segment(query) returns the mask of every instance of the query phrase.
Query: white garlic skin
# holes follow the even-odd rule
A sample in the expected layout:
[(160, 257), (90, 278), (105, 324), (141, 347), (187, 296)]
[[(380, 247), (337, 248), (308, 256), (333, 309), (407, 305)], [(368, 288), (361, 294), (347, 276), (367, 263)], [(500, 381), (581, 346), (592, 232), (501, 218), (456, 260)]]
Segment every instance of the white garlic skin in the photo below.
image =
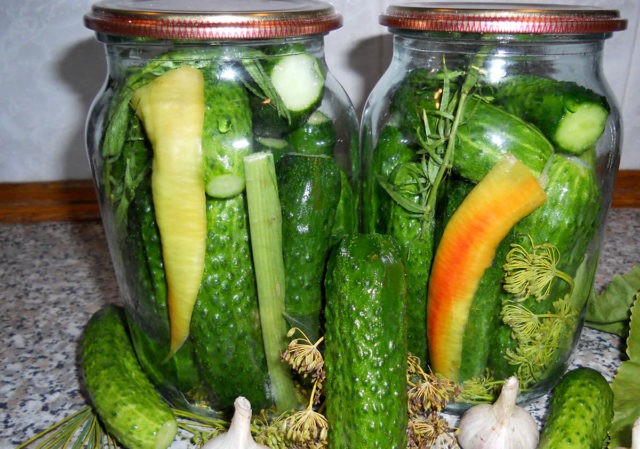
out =
[[(634, 424), (632, 428), (632, 445), (630, 449), (640, 449), (640, 417), (638, 417), (634, 423)], [(616, 449), (627, 449), (629, 448), (620, 447), (614, 448)]]
[(253, 440), (250, 429), (252, 413), (250, 402), (245, 397), (238, 397), (234, 403), (235, 411), (228, 431), (217, 436), (207, 442), (201, 449), (269, 449), (268, 447), (257, 443)]
[(458, 444), (464, 449), (536, 449), (539, 439), (539, 430), (537, 424), (531, 415), (524, 409), (516, 405), (518, 382), (516, 378), (512, 377), (507, 380), (497, 401), (493, 404), (483, 404), (474, 406), (465, 412), (459, 424)]

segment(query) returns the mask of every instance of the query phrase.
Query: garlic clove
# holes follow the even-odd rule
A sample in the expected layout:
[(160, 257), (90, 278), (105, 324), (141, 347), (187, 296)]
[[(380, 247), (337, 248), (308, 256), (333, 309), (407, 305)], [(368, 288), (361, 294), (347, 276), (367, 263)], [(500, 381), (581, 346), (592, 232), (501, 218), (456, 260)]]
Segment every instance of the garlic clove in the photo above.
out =
[[(630, 449), (640, 449), (640, 417), (638, 417), (634, 423), (632, 429), (632, 433), (631, 440), (632, 444)], [(614, 448), (617, 449), (627, 449), (629, 448), (619, 447)]]
[(227, 432), (223, 433), (208, 441), (201, 449), (269, 449), (268, 447), (255, 442), (251, 434), (251, 423), (252, 411), (250, 402), (245, 397), (237, 397), (234, 403), (235, 411), (229, 428)]
[(531, 415), (521, 407), (516, 405), (519, 383), (516, 377), (510, 377), (505, 382), (499, 397), (494, 404), (482, 404), (472, 407), (464, 413), (459, 424), (458, 444), (464, 449), (536, 449), (539, 438), (539, 430), (537, 424)]

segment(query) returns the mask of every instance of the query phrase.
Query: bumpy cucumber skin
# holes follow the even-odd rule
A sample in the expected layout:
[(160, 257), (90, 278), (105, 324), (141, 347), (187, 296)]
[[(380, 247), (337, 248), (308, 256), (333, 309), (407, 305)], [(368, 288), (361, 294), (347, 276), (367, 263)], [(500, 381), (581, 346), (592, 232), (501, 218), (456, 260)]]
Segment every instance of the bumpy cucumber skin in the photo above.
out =
[[(456, 136), (457, 140), (452, 169), (455, 173), (473, 182), (479, 182), (497, 162), (507, 154), (511, 154), (525, 164), (536, 174), (540, 174), (554, 149), (550, 141), (538, 129), (517, 116), (478, 97), (472, 96), (467, 100)], [(390, 112), (398, 116), (401, 131), (411, 146), (417, 146), (419, 141), (418, 133), (424, 135), (425, 129), (423, 112), (427, 113), (426, 117), (432, 133), (436, 133), (435, 113), (438, 103), (436, 92), (441, 89), (443, 83), (427, 70), (415, 69), (407, 75), (396, 89), (391, 99)], [(451, 85), (452, 90), (458, 87)]]
[(326, 415), (330, 425), (329, 444), (332, 449), (366, 448), (371, 449), (402, 449), (406, 448), (407, 410), (406, 375), (407, 352), (405, 311), (406, 287), (404, 269), (397, 246), (389, 236), (378, 234), (354, 234), (345, 238), (333, 251), (328, 266), (325, 284), (327, 295), (325, 344), (326, 392)]
[(457, 145), (454, 153), (452, 170), (461, 176), (473, 182), (478, 182), (485, 177), (494, 165), (506, 155), (511, 154), (530, 168), (535, 175), (541, 174), (554, 150), (553, 146), (547, 138), (535, 127), (501, 108), (487, 103), (476, 97), (470, 97), (466, 104), (462, 121), (457, 133)]
[(379, 178), (386, 181), (395, 167), (401, 163), (413, 161), (416, 157), (415, 151), (410, 147), (399, 128), (388, 124), (381, 131), (372, 156), (370, 161), (365, 163), (366, 168), (363, 189), (362, 215), (364, 232), (386, 232), (386, 221), (389, 212), (390, 202), (388, 195), (379, 182)]
[(87, 390), (92, 404), (106, 429), (121, 443), (130, 449), (159, 449), (157, 442), (158, 433), (164, 428), (168, 430), (166, 445), (168, 446), (177, 432), (177, 424), (171, 409), (161, 398), (140, 368), (127, 333), (123, 310), (115, 306), (108, 306), (95, 313), (87, 324), (82, 341), (82, 369)]
[(248, 234), (248, 221), (243, 194), (226, 200), (207, 199), (207, 247), (203, 279), (192, 316), (191, 335), (202, 378), (216, 398), (216, 405), (223, 410), (231, 408), (236, 397), (245, 396), (256, 408), (270, 405), (271, 399), (260, 324), (257, 295)]
[(296, 154), (287, 154), (279, 161), (276, 170), (282, 214), (283, 256), (286, 275), (285, 288), (285, 307), (287, 319), (291, 327), (298, 326), (314, 342), (321, 336), (321, 317), (323, 306), (323, 281), (326, 262), (329, 252), (334, 220), (340, 197), (341, 180), (339, 170), (334, 159), (327, 156), (312, 156)]
[[(207, 198), (206, 208), (207, 224), (206, 258), (202, 282), (192, 316), (191, 334), (197, 360), (203, 379), (216, 399), (213, 404), (222, 409), (231, 409), (236, 396), (245, 396), (256, 408), (270, 405), (269, 385), (260, 327), (257, 297), (248, 233), (248, 225), (244, 195), (240, 193), (229, 198)], [(205, 116), (202, 141), (205, 164), (205, 183), (219, 175), (234, 175), (244, 180), (243, 158), (252, 152), (252, 119), (247, 92), (239, 81), (218, 79), (216, 71), (210, 70), (205, 73)]]
[(294, 130), (288, 134), (287, 139), (293, 152), (314, 155), (325, 155), (332, 156), (336, 142), (336, 133), (334, 125), (332, 121), (317, 110), (314, 114), (324, 118), (313, 121), (308, 120), (301, 127)]
[[(483, 274), (473, 298), (469, 311), (463, 339), (461, 362), (459, 377), (461, 381), (485, 375), (491, 351), (490, 345), (500, 321), (500, 315), (501, 301), (504, 296), (502, 290), (503, 270), (499, 263), (495, 262)], [(502, 241), (496, 249), (495, 261), (503, 260), (510, 248), (507, 241)]]
[[(526, 247), (530, 247), (529, 236), (536, 244), (549, 243), (555, 245), (560, 255), (557, 268), (573, 277), (584, 259), (585, 255), (599, 227), (601, 206), (601, 194), (593, 170), (578, 159), (560, 154), (554, 154), (546, 179), (545, 191), (547, 198), (543, 205), (516, 225), (512, 231), (511, 243), (519, 243)], [(504, 359), (507, 351), (515, 349), (516, 344), (507, 325), (500, 323), (496, 330), (492, 344), (490, 364), (497, 378), (505, 378), (517, 372), (517, 366), (511, 365)], [(539, 314), (551, 311), (555, 300), (560, 299), (569, 292), (568, 284), (557, 278), (553, 281), (549, 296), (546, 300), (538, 301), (532, 297), (525, 300), (523, 306), (535, 313)], [(557, 349), (557, 356), (564, 358), (572, 341), (576, 329), (567, 329), (563, 346)], [(545, 372), (545, 379), (540, 379), (540, 383), (546, 383), (563, 367), (555, 365)], [(583, 285), (575, 285), (576, 290), (590, 291)], [(588, 276), (584, 283), (593, 283), (593, 276)], [(503, 299), (513, 299), (508, 294), (503, 294)]]
[[(514, 230), (517, 235), (529, 235), (537, 245), (546, 241), (555, 245), (560, 253), (558, 268), (573, 276), (584, 257), (585, 252), (597, 231), (600, 223), (601, 201), (601, 194), (594, 170), (579, 159), (559, 154), (554, 154), (545, 180), (547, 200), (542, 206), (520, 222)], [(556, 297), (567, 292), (568, 288), (565, 283), (557, 281), (558, 286), (553, 292)]]
[[(407, 74), (395, 89), (391, 97), (389, 109), (392, 115), (397, 115), (400, 121), (400, 128), (402, 132), (413, 145), (418, 142), (418, 133), (420, 129), (424, 133), (424, 112), (430, 113), (436, 110), (437, 104), (436, 96), (433, 95), (438, 89), (442, 87), (442, 81), (437, 79), (430, 70), (417, 68)], [(435, 130), (435, 117), (431, 114), (427, 114), (427, 118), (429, 122), (430, 129)]]
[(243, 157), (251, 153), (253, 137), (252, 132), (252, 118), (248, 94), (239, 80), (224, 80), (217, 77), (215, 70), (211, 69), (203, 72), (205, 76), (205, 116), (204, 120), (202, 146), (205, 170), (205, 185), (209, 184), (218, 175), (236, 175), (244, 180)]
[[(426, 310), (427, 286), (434, 246), (434, 238), (435, 220), (433, 212), (421, 218), (409, 212), (394, 201), (390, 208), (390, 215), (388, 219), (388, 234), (392, 236), (399, 245), (406, 271), (408, 300), (407, 307), (411, 312), (407, 319), (407, 335), (409, 351), (426, 365), (428, 359), (427, 350)], [(411, 189), (411, 201), (419, 206), (421, 200), (421, 196), (415, 183), (409, 183), (414, 179), (407, 173), (408, 165), (418, 165), (418, 163), (399, 164), (390, 176), (391, 184), (398, 188), (403, 185), (405, 190)]]
[[(596, 139), (576, 147), (564, 145), (558, 139), (557, 131), (566, 114), (582, 104), (592, 104), (608, 113), (610, 108), (605, 98), (592, 91), (572, 82), (562, 81), (530, 75), (519, 75), (509, 77), (497, 85), (492, 93), (497, 103), (503, 106), (509, 111), (536, 126), (551, 140), (562, 149), (577, 155), (595, 144), (599, 134), (595, 134)], [(605, 126), (604, 121), (601, 125), (603, 131)], [(597, 132), (598, 127), (594, 124)]]
[(564, 376), (554, 390), (545, 424), (541, 434), (538, 449), (603, 449), (607, 440), (607, 432), (613, 416), (613, 393), (608, 382), (598, 371), (585, 367), (581, 367), (570, 371)]
[(139, 186), (129, 214), (128, 224), (130, 229), (127, 238), (129, 249), (127, 253), (134, 257), (134, 265), (126, 272), (136, 277), (126, 284), (140, 290), (129, 292), (136, 300), (135, 304), (129, 304), (128, 323), (132, 341), (140, 364), (147, 375), (161, 390), (177, 404), (185, 405), (184, 400), (193, 400), (202, 394), (197, 392), (200, 381), (195, 364), (191, 341), (187, 340), (181, 349), (170, 360), (165, 360), (168, 352), (170, 336), (167, 306), (167, 291), (163, 265), (159, 231), (155, 222), (155, 217), (149, 182), (146, 180)]
[(356, 211), (357, 209), (357, 202), (352, 185), (351, 181), (345, 170), (340, 169), (340, 197), (334, 219), (334, 224), (331, 231), (331, 245), (332, 247), (340, 241), (344, 237), (356, 231), (358, 220)]

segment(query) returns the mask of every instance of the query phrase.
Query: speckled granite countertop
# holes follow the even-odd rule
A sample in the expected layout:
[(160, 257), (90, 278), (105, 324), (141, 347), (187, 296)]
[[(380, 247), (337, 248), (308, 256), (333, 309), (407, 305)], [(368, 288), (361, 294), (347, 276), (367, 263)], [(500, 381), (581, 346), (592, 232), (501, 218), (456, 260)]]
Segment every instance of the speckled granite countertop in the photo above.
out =
[[(0, 449), (13, 448), (28, 438), (84, 405), (85, 401), (80, 384), (77, 357), (79, 336), (90, 315), (105, 304), (119, 302), (118, 293), (101, 225), (97, 223), (30, 223), (26, 224), (0, 224), (0, 251), (2, 255), (0, 266), (0, 342)], [(627, 271), (633, 264), (640, 263), (640, 209), (613, 209), (610, 214), (605, 233), (605, 240), (596, 282), (599, 289), (615, 274)], [(611, 380), (619, 363), (619, 339), (611, 335), (584, 328), (576, 353), (571, 360), (571, 366), (581, 365), (596, 368)], [(546, 397), (528, 406), (538, 419), (545, 413)]]

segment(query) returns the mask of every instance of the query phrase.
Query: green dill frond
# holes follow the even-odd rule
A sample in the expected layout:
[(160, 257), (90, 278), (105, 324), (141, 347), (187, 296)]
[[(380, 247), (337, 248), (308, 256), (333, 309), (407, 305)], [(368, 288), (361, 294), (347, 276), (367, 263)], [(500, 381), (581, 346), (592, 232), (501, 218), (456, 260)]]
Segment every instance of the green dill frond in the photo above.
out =
[(471, 404), (488, 403), (495, 401), (500, 391), (501, 386), (505, 382), (502, 380), (495, 380), (487, 370), (487, 373), (483, 376), (474, 377), (463, 381), (460, 387), (460, 393), (457, 399), (458, 401)]
[(24, 449), (33, 447), (37, 449), (80, 447), (89, 449), (118, 448), (119, 446), (113, 437), (105, 431), (93, 409), (89, 406), (84, 406), (79, 410), (64, 418), (16, 447), (16, 449)]
[(534, 337), (540, 330), (540, 322), (539, 317), (521, 304), (510, 301), (503, 306), (502, 313), (503, 322), (510, 327), (515, 338), (519, 341), (525, 341)]
[(555, 245), (545, 243), (536, 245), (530, 236), (527, 236), (530, 243), (530, 250), (521, 245), (513, 243), (506, 257), (503, 267), (505, 272), (504, 281), (504, 287), (506, 291), (515, 295), (519, 300), (523, 301), (532, 296), (538, 301), (542, 301), (548, 297), (553, 279), (559, 278), (568, 283), (573, 290), (573, 279), (567, 274), (556, 268), (561, 254)]
[(534, 313), (521, 304), (510, 302), (504, 305), (502, 313), (503, 321), (511, 328), (513, 337), (517, 344), (515, 348), (506, 350), (505, 357), (508, 363), (517, 367), (517, 374), (523, 390), (537, 382), (556, 359), (558, 351), (564, 343), (569, 333), (573, 328), (578, 315), (573, 309), (565, 297), (554, 302), (552, 312), (541, 314)]
[(173, 409), (173, 412), (176, 417), (178, 427), (184, 435), (188, 437), (191, 443), (199, 447), (206, 443), (210, 439), (218, 435), (223, 432), (227, 431), (230, 423), (227, 421), (219, 418), (203, 416), (195, 413), (180, 409)]

